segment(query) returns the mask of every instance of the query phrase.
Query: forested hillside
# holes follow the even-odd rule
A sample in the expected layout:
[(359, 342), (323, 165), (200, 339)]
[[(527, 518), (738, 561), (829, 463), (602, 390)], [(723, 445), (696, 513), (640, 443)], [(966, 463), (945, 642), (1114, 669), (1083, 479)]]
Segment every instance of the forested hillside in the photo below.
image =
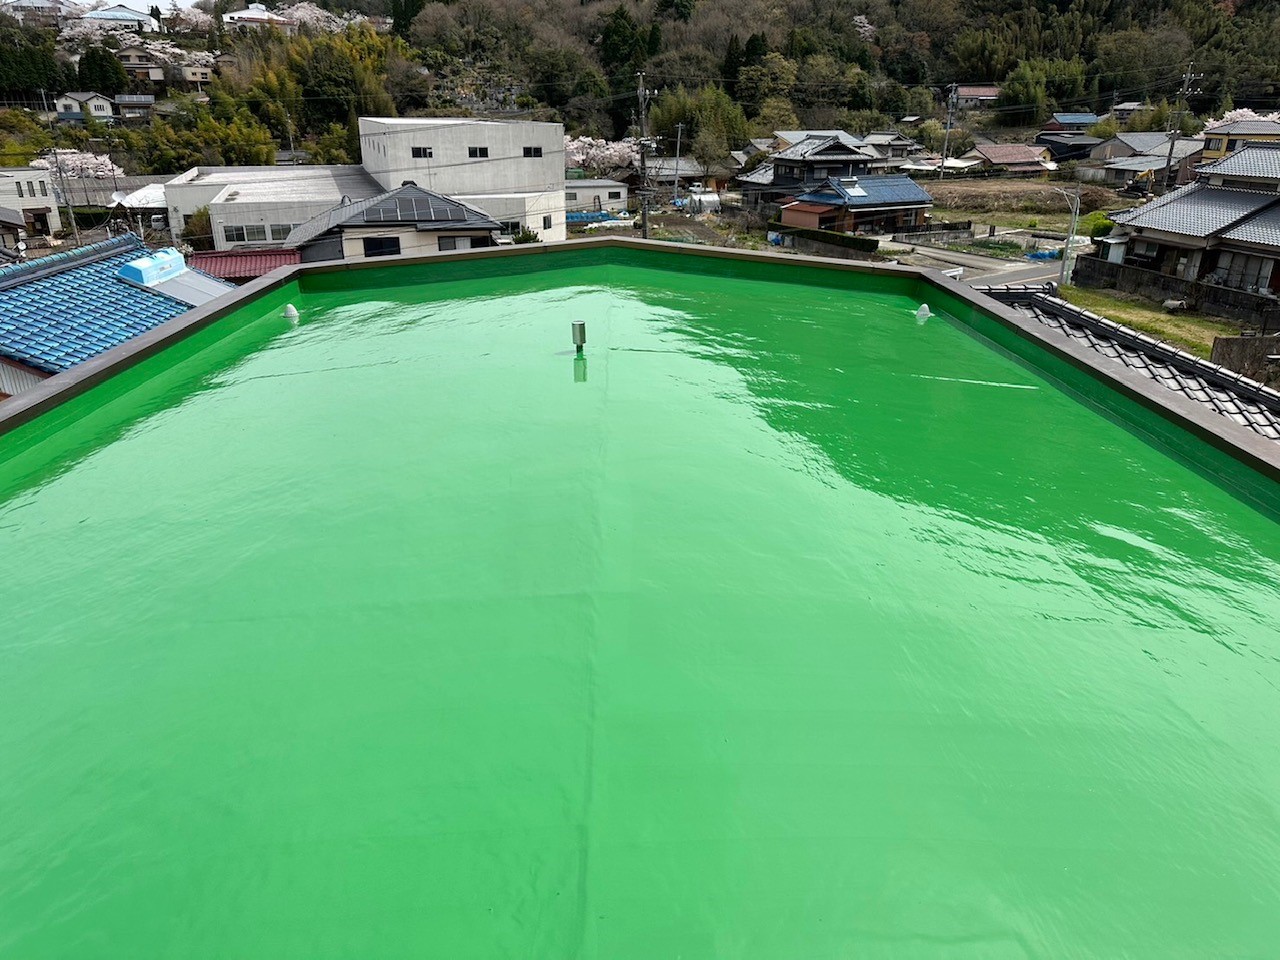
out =
[[(1118, 100), (1149, 100), (1157, 109), (1133, 121), (1162, 129), (1176, 111), (1184, 72), (1195, 62), (1184, 125), (1239, 105), (1276, 109), (1280, 53), (1280, 0), (1075, 0), (1060, 4), (1039, 0), (1013, 5), (997, 0), (462, 0), (326, 0), (326, 10), (306, 0), (276, 4), (300, 24), (300, 36), (222, 29), (219, 15), (242, 0), (199, 0), (196, 11), (168, 8), (164, 37), (128, 35), (78, 20), (60, 31), (28, 29), (0, 16), (0, 94), (12, 105), (38, 107), (57, 91), (76, 88), (167, 96), (175, 106), (146, 128), (42, 131), (27, 115), (0, 118), (0, 150), (8, 163), (21, 162), (53, 143), (76, 147), (105, 142), (130, 172), (167, 173), (198, 163), (269, 162), (276, 145), (295, 145), (320, 163), (356, 160), (355, 119), (360, 114), (441, 115), (489, 114), (563, 120), (570, 132), (617, 138), (635, 129), (637, 72), (654, 91), (649, 113), (655, 135), (672, 140), (683, 122), (686, 150), (704, 161), (723, 156), (755, 135), (800, 126), (867, 132), (911, 113), (929, 118), (911, 135), (940, 150), (946, 91), (950, 83), (999, 82), (1005, 91), (997, 108), (985, 117), (963, 119), (949, 146), (964, 150), (976, 122), (988, 130), (1037, 124), (1056, 108), (1105, 109)], [(110, 51), (141, 42), (161, 64), (211, 63), (214, 50), (233, 54), (201, 101), (181, 81), (156, 88), (120, 74)], [(365, 17), (390, 17), (391, 32), (379, 32)]]

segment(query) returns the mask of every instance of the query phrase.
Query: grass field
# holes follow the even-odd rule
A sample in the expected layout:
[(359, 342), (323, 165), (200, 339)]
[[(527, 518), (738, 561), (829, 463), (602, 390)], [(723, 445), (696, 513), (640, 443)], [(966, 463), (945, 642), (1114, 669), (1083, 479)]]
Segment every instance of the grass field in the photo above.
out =
[(1201, 357), (1210, 357), (1214, 337), (1239, 335), (1239, 327), (1226, 321), (1191, 313), (1170, 313), (1154, 302), (1115, 291), (1102, 291), (1063, 285), (1058, 293), (1062, 298), (1086, 310), (1167, 341)]

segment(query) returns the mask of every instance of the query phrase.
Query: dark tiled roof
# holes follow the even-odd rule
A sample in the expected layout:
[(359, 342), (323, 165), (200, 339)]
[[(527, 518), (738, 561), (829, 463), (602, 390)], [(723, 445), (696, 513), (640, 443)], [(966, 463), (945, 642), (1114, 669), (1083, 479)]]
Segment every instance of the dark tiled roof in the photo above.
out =
[(1156, 230), (1200, 238), (1220, 232), (1280, 199), (1279, 194), (1212, 186), (1197, 182), (1180, 188), (1146, 204), (1113, 216), (1113, 221), (1126, 226)]
[(1197, 169), (1206, 175), (1218, 175), (1228, 177), (1242, 177), (1274, 180), (1280, 182), (1280, 143), (1274, 144), (1264, 143), (1247, 145), (1236, 151), (1218, 160), (1203, 165)]
[(133, 338), (186, 311), (189, 305), (157, 292), (122, 281), (115, 276), (120, 267), (149, 253), (136, 237), (130, 235), (0, 269), (0, 354), (39, 370), (56, 374)]
[(978, 287), (979, 291), (991, 296), (1107, 357), (1214, 411), (1270, 440), (1280, 441), (1280, 393), (1255, 381), (1134, 330), (1078, 308), (1045, 292), (1046, 288), (994, 288)]
[(767, 162), (760, 164), (749, 172), (737, 175), (735, 179), (740, 182), (760, 186), (767, 186), (772, 184), (774, 180), (774, 167), (772, 163)]
[(1244, 221), (1222, 234), (1222, 239), (1280, 247), (1280, 204)]
[(841, 179), (831, 178), (823, 186), (797, 197), (801, 201), (823, 204), (834, 204), (848, 208), (921, 205), (932, 204), (933, 198), (910, 177), (903, 175), (882, 175)]
[(846, 139), (834, 136), (813, 136), (804, 139), (773, 155), (772, 160), (800, 160), (812, 158), (824, 160), (855, 159), (877, 159), (880, 155), (875, 151), (867, 148), (860, 144), (850, 143)]
[(293, 229), (285, 242), (286, 247), (297, 248), (338, 227), (386, 224), (414, 225), (420, 230), (498, 230), (502, 226), (482, 211), (462, 202), (411, 184), (407, 184), (369, 198), (339, 205)]

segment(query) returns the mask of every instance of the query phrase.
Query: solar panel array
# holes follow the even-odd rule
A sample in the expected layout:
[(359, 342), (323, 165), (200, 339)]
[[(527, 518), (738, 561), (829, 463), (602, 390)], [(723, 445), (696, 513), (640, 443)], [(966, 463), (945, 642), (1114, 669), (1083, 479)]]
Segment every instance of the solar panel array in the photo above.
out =
[(399, 196), (370, 207), (364, 211), (364, 222), (459, 222), (466, 220), (466, 210), (462, 205), (447, 201), (443, 198), (423, 196)]

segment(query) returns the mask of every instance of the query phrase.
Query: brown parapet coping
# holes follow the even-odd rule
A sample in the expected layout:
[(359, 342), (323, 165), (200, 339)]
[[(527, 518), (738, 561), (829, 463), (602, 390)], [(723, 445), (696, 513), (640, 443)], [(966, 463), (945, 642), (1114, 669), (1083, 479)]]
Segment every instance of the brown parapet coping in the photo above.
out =
[(352, 261), (330, 261), (287, 265), (165, 323), (67, 371), (48, 378), (38, 386), (0, 403), (0, 434), (4, 434), (226, 316), (258, 296), (312, 275), (430, 263), (441, 259), (458, 260), (532, 256), (581, 249), (623, 248), (747, 262), (805, 266), (832, 271), (915, 279), (974, 307), (1017, 335), (1100, 382), (1272, 480), (1280, 482), (1280, 445), (1105, 357), (1056, 330), (1030, 320), (1009, 307), (938, 271), (896, 264), (875, 263), (612, 236)]

